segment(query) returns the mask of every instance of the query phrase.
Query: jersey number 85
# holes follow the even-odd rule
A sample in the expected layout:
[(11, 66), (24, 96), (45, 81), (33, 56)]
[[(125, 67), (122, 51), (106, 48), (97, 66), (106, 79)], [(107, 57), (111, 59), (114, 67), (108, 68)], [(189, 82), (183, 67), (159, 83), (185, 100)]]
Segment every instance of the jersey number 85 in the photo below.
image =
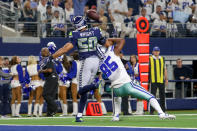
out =
[(114, 61), (113, 60), (110, 64), (110, 60), (111, 58), (109, 55), (106, 60), (104, 62), (100, 67), (100, 70), (105, 74), (107, 78), (113, 73), (111, 72), (114, 72), (118, 67), (117, 63)]

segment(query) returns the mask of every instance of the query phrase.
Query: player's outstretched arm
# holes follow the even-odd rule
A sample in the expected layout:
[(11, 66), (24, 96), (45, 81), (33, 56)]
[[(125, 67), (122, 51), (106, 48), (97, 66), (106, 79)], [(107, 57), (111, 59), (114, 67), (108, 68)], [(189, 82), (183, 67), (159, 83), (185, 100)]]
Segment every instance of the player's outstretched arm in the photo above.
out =
[(57, 58), (65, 53), (66, 53), (73, 48), (73, 44), (71, 43), (66, 43), (66, 44), (52, 55), (52, 56), (54, 59)]
[(116, 45), (114, 49), (115, 54), (118, 55), (119, 55), (119, 54), (123, 47), (125, 43), (125, 40), (122, 38), (108, 38), (106, 42), (105, 46), (108, 47), (116, 43)]

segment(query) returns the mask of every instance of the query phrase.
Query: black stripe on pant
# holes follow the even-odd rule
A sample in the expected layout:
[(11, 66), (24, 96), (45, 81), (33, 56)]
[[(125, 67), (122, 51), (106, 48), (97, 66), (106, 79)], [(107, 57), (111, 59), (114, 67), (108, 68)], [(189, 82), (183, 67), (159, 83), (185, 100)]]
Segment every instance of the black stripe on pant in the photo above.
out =
[[(157, 89), (159, 89), (160, 104), (162, 110), (165, 112), (166, 108), (165, 107), (165, 84), (163, 83), (151, 83), (151, 95), (152, 93), (155, 97), (156, 95)], [(150, 114), (153, 114), (154, 110), (151, 106), (150, 109)]]

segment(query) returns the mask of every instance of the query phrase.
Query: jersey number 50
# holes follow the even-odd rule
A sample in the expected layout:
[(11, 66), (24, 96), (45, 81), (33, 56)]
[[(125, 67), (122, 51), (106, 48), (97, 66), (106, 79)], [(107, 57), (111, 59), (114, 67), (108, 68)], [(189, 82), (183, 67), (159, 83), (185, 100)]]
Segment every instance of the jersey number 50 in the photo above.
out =
[(111, 57), (109, 55), (106, 60), (104, 62), (100, 67), (100, 70), (105, 74), (107, 78), (113, 73), (111, 72), (114, 72), (118, 67), (117, 63), (114, 61), (113, 60), (110, 64)]
[(97, 48), (95, 48), (98, 41), (97, 42), (97, 37), (91, 37), (87, 38), (82, 38), (78, 39), (78, 47), (82, 50), (89, 51), (93, 51)]

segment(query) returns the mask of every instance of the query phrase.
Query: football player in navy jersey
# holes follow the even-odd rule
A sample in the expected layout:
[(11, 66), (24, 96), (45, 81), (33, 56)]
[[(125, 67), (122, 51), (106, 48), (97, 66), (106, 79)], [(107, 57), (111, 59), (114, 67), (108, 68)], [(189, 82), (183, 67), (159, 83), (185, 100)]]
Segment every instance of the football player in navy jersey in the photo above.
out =
[(82, 115), (87, 99), (87, 93), (88, 91), (96, 89), (98, 84), (94, 83), (93, 80), (98, 70), (99, 64), (99, 59), (97, 55), (96, 48), (97, 44), (99, 44), (103, 45), (105, 43), (105, 39), (106, 38), (102, 37), (101, 30), (97, 27), (91, 28), (87, 28), (86, 19), (82, 16), (76, 16), (73, 18), (73, 22), (77, 30), (70, 32), (69, 36), (70, 40), (68, 43), (67, 43), (50, 57), (50, 59), (54, 59), (62, 55), (70, 50), (74, 47), (78, 47), (77, 48), (79, 52), (80, 64), (81, 65), (79, 75), (79, 89), (78, 93), (81, 97), (80, 98), (79, 108), (78, 113), (76, 117), (76, 122), (82, 122)]
[[(70, 41), (67, 43), (61, 48), (56, 52), (49, 57), (48, 60), (45, 60), (41, 63), (45, 64), (52, 59), (55, 59), (60, 56), (69, 51), (74, 47), (78, 47), (77, 48), (79, 52), (80, 63), (79, 84), (79, 89), (78, 94), (81, 96), (78, 111), (78, 113), (76, 117), (76, 122), (83, 122), (82, 118), (82, 114), (87, 100), (87, 92), (98, 88), (99, 83), (93, 82), (93, 80), (99, 68), (99, 59), (97, 54), (96, 49), (97, 44), (105, 45), (106, 39), (102, 36), (101, 31), (98, 27), (88, 28), (87, 29), (86, 19), (82, 16), (76, 16), (73, 18), (73, 22), (75, 26), (76, 30), (71, 32), (70, 33), (69, 35)], [(113, 38), (110, 38), (109, 41), (113, 41)]]

